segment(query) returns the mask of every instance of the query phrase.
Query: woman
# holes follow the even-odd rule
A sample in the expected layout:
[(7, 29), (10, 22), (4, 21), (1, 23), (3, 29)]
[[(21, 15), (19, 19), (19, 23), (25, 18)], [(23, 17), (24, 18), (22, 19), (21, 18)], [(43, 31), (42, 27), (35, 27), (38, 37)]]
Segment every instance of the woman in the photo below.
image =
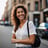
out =
[(36, 35), (35, 28), (32, 21), (29, 21), (29, 33), (30, 37), (28, 37), (27, 24), (28, 20), (27, 19), (28, 12), (26, 7), (25, 6), (20, 4), (20, 5), (15, 6), (12, 11), (11, 17), (13, 24), (14, 27), (12, 33), (12, 37), (11, 42), (14, 43), (15, 43), (16, 47), (17, 48), (32, 48), (31, 44), (34, 44), (35, 38), (35, 33)]

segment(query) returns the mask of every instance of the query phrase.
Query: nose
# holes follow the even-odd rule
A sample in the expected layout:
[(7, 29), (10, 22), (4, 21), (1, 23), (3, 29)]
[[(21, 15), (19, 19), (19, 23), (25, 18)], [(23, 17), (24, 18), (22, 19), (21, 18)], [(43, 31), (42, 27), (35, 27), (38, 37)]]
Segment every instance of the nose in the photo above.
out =
[(20, 11), (20, 16), (22, 14)]

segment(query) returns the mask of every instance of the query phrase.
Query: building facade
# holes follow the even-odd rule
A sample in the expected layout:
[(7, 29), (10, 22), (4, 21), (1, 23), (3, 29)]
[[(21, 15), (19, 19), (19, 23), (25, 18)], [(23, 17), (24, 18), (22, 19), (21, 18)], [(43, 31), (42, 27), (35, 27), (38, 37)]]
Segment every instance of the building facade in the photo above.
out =
[(29, 13), (28, 12), (29, 16), (29, 19), (33, 21), (36, 27), (39, 26), (40, 23), (44, 22), (48, 22), (48, 0), (16, 0), (16, 5), (19, 4), (25, 4), (27, 6)]
[(7, 20), (8, 20), (8, 2), (7, 0), (6, 4), (3, 15), (2, 19)]
[[(27, 6), (28, 10), (29, 19), (34, 22), (35, 26), (38, 27), (40, 23), (44, 22), (48, 22), (48, 0), (11, 0), (11, 4), (12, 8), (11, 6), (12, 9), (13, 7), (14, 6), (18, 4), (25, 4)], [(9, 3), (9, 2), (8, 1), (8, 3)]]

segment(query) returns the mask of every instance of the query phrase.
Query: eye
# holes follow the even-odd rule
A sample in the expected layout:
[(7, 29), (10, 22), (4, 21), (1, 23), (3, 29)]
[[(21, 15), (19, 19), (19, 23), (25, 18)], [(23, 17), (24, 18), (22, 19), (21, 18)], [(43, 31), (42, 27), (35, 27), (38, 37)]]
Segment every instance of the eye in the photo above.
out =
[(21, 12), (16, 12), (19, 13)]
[(23, 13), (23, 11), (20, 12)]

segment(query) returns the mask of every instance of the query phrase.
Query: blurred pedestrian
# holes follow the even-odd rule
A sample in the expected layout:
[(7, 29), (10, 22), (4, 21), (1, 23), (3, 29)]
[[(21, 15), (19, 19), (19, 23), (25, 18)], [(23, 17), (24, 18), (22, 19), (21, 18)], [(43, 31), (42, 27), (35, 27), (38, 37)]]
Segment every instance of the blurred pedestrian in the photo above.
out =
[(36, 31), (35, 32), (35, 27), (32, 21), (29, 21), (29, 35), (31, 36), (28, 37), (27, 24), (28, 20), (27, 19), (28, 15), (28, 11), (25, 5), (19, 4), (20, 5), (16, 5), (15, 8), (14, 6), (11, 14), (11, 20), (13, 24), (12, 39), (11, 40), (12, 44), (13, 42), (16, 46), (16, 48), (32, 48), (31, 44), (34, 44)]

